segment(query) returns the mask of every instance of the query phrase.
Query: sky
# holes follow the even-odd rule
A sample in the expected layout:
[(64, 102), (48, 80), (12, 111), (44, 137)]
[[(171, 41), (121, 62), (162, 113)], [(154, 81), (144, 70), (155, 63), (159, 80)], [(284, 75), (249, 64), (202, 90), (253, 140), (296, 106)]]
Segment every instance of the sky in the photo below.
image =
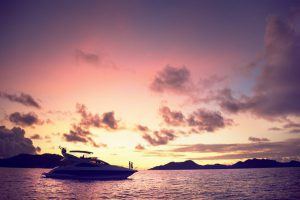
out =
[(183, 161), (191, 159), (200, 164), (210, 164), (217, 163), (228, 164), (251, 158), (266, 158), (281, 161), (300, 160), (300, 35), (300, 1), (278, 0), (241, 1), (237, 0), (191, 1), (91, 1), (31, 1), (1, 1), (0, 16), (0, 157), (8, 157), (23, 153), (60, 153), (59, 146), (65, 147), (69, 150), (79, 149), (93, 151), (95, 155), (109, 163), (126, 166), (131, 160), (138, 169), (145, 169), (172, 161)]

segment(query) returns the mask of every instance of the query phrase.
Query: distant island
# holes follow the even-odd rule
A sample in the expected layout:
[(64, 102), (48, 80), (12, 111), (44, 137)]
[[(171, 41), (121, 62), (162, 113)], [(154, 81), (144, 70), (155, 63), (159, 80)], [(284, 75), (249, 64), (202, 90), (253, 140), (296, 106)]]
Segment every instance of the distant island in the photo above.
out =
[[(267, 159), (257, 159), (249, 159), (245, 161), (240, 161), (232, 165), (212, 164), (214, 165), (200, 165), (191, 160), (189, 160), (182, 162), (171, 162), (164, 165), (156, 166), (148, 170), (187, 170), (210, 169), (230, 169), (253, 168), (264, 168), (287, 167), (300, 167), (300, 162), (296, 161), (285, 162), (285, 163)], [(0, 159), (0, 167), (25, 168), (52, 168), (61, 164), (62, 156), (55, 154), (29, 155), (31, 154), (22, 154), (8, 158)]]
[(189, 170), (210, 169), (231, 169), (252, 168), (266, 168), (287, 167), (300, 167), (300, 162), (296, 161), (285, 162), (285, 163), (267, 159), (259, 159), (253, 158), (255, 159), (249, 159), (245, 161), (240, 161), (232, 165), (212, 164), (214, 165), (200, 165), (191, 160), (189, 160), (182, 162), (171, 162), (164, 165), (157, 166), (150, 169), (148, 170)]

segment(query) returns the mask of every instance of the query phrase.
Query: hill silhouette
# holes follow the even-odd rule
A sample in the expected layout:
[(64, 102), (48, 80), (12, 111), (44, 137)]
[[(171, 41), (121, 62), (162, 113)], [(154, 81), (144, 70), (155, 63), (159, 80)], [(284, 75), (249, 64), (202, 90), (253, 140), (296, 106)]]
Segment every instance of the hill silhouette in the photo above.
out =
[[(171, 162), (164, 165), (157, 166), (150, 169), (151, 170), (187, 170), (210, 169), (230, 169), (253, 168), (263, 168), (286, 167), (300, 167), (300, 162), (298, 161), (283, 162), (279, 162), (275, 160), (263, 159), (259, 159), (253, 158), (255, 159), (249, 159), (245, 161), (240, 161), (232, 165), (212, 164), (214, 165), (200, 165), (191, 160), (189, 160), (182, 162)], [(0, 159), (0, 167), (26, 168), (52, 168), (59, 165), (61, 162), (62, 156), (55, 154), (29, 155), (31, 154), (19, 154), (19, 155), (4, 159)]]
[(212, 164), (214, 165), (200, 165), (191, 160), (189, 160), (182, 162), (171, 162), (164, 165), (157, 166), (150, 169), (151, 170), (184, 170), (205, 169), (230, 169), (251, 168), (264, 168), (285, 167), (300, 167), (300, 162), (296, 161), (284, 162), (286, 163), (279, 162), (274, 160), (264, 159), (259, 159), (253, 158), (255, 159), (249, 159), (245, 161), (240, 161), (232, 165)]
[(52, 168), (59, 165), (63, 157), (59, 155), (55, 154), (45, 154), (39, 155), (23, 154), (19, 154), (19, 155), (8, 158), (2, 159), (0, 159), (0, 167), (5, 167), (24, 168)]

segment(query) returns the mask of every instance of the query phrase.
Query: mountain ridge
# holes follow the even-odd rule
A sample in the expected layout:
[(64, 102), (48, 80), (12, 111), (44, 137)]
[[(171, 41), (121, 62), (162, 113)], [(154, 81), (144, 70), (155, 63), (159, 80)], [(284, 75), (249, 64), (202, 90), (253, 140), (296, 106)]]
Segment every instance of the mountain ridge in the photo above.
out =
[(298, 161), (294, 161), (294, 160), (287, 162), (279, 162), (275, 160), (265, 159), (260, 159), (252, 158), (254, 159), (250, 159), (243, 161), (239, 161), (231, 165), (216, 164), (208, 165), (202, 165), (198, 164), (191, 160), (189, 160), (181, 162), (170, 162), (164, 165), (155, 166), (155, 167), (148, 169), (151, 170), (189, 170), (210, 169), (231, 169), (252, 168), (265, 168), (286, 167), (300, 167), (300, 162)]
[[(265, 159), (258, 159), (254, 158), (243, 161), (239, 161), (231, 165), (216, 164), (202, 165), (198, 164), (191, 160), (187, 160), (182, 162), (170, 162), (164, 165), (160, 165), (149, 169), (150, 170), (189, 170), (212, 169), (231, 169), (254, 168), (263, 168), (286, 167), (300, 167), (300, 163), (299, 161), (279, 162), (275, 160)], [(8, 158), (0, 159), (0, 167), (26, 168), (52, 168), (57, 166), (61, 164), (61, 161), (63, 157), (57, 154), (51, 154), (47, 153), (45, 154), (37, 155), (25, 154), (21, 154)]]
[(25, 154), (21, 154), (8, 158), (0, 159), (0, 167), (4, 167), (23, 168), (52, 168), (59, 165), (61, 162), (62, 156), (56, 154), (52, 154), (46, 153), (47, 154), (37, 155)]

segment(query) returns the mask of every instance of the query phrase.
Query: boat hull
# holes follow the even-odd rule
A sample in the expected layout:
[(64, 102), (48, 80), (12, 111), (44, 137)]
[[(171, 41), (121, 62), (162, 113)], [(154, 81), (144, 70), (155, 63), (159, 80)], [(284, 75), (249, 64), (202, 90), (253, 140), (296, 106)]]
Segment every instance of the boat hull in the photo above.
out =
[(137, 171), (136, 170), (120, 171), (112, 171), (96, 170), (92, 171), (82, 170), (60, 170), (56, 171), (50, 171), (49, 173), (45, 173), (42, 175), (46, 178), (65, 179), (75, 179), (94, 180), (119, 180), (126, 179)]

